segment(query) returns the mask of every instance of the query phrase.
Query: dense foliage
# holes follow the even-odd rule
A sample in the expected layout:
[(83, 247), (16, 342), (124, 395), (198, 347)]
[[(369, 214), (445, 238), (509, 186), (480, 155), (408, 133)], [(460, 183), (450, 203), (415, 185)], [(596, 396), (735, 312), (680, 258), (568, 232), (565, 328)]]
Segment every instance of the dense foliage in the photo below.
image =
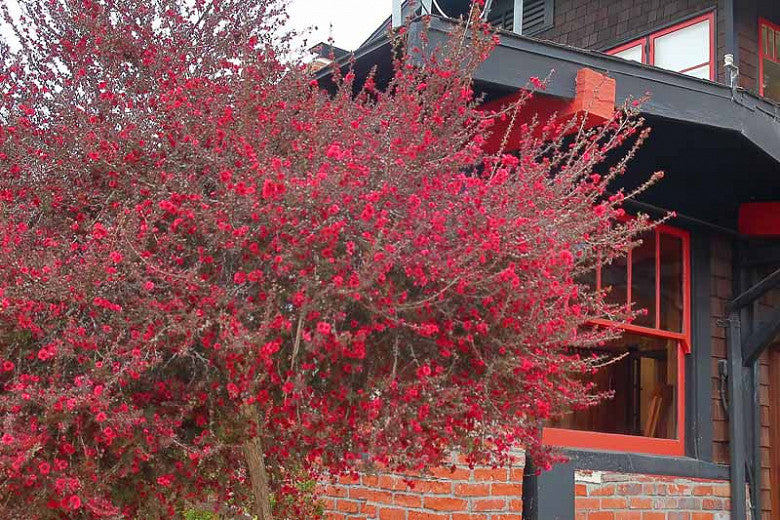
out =
[(629, 109), (620, 110), (602, 127), (584, 131), (577, 122), (544, 122), (509, 145), (516, 153), (488, 153), (482, 146), (496, 117), (516, 121), (517, 105), (496, 116), (479, 111), (470, 76), (495, 44), (490, 33), (476, 21), (456, 27), (446, 48), (401, 50), (405, 35), (399, 33), (394, 75), (386, 87), (336, 74), (335, 93), (321, 90), (302, 64), (291, 60), (283, 8), (275, 0), (155, 0), (27, 0), (20, 19), (3, 4), (4, 19), (15, 26), (16, 51), (3, 44), (0, 85), (0, 510), (3, 518), (169, 518), (191, 504), (218, 503), (269, 518), (270, 503), (279, 517), (302, 518), (315, 513), (310, 486), (324, 471), (339, 473), (377, 462), (395, 469), (425, 470), (456, 448), (474, 462), (506, 463), (511, 447), (522, 443), (541, 465), (555, 458), (539, 441), (540, 422), (599, 399), (585, 379), (593, 360), (580, 358), (568, 347), (601, 343), (613, 332), (586, 326), (591, 318), (626, 314), (577, 281), (577, 277), (625, 248), (645, 219), (623, 219), (622, 196), (605, 192), (643, 135)]

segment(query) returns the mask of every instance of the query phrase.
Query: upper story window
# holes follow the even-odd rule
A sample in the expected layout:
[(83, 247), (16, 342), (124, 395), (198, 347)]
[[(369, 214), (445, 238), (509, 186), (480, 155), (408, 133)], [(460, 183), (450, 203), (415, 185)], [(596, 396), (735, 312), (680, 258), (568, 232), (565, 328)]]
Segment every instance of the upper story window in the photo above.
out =
[(759, 94), (773, 100), (780, 102), (780, 26), (763, 19), (759, 19)]
[[(687, 232), (668, 226), (660, 226), (641, 237), (642, 243), (622, 257), (600, 267), (587, 282), (606, 290), (608, 302), (647, 310), (630, 323), (596, 320), (595, 325), (623, 329), (623, 335), (595, 352), (606, 360), (594, 379), (599, 390), (613, 392), (613, 398), (588, 409), (575, 411), (548, 425), (544, 432), (545, 441), (551, 444), (573, 447), (677, 455), (684, 455), (684, 359), (689, 350), (690, 312), (690, 284), (689, 237)], [(583, 355), (592, 355), (594, 349), (583, 349)]]
[[(522, 19), (522, 35), (533, 35), (553, 27), (554, 0), (523, 0)], [(517, 4), (516, 0), (492, 0), (488, 14), (488, 20), (493, 26), (507, 30), (515, 31), (514, 24), (516, 20), (514, 9)]]
[(622, 58), (652, 65), (699, 78), (715, 80), (714, 14), (710, 13), (655, 32), (605, 52)]

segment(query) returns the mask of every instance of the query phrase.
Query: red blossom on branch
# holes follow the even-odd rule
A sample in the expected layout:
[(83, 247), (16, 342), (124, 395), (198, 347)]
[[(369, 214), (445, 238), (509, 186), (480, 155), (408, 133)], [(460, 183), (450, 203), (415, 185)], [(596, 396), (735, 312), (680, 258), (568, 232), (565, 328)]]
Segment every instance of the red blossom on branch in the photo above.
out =
[[(477, 23), (457, 27), (445, 48), (398, 52), (390, 80), (337, 73), (330, 93), (319, 89), (302, 64), (289, 60), (283, 8), (274, 0), (178, 1), (29, 0), (20, 23), (13, 20), (22, 50), (6, 57), (0, 77), (0, 427), (0, 508), (5, 518), (169, 518), (188, 503), (228, 502), (268, 518), (268, 491), (295, 498), (297, 481), (382, 464), (393, 469), (421, 471), (440, 464), (451, 450), (460, 450), (471, 463), (503, 464), (511, 461), (511, 448), (522, 444), (541, 465), (557, 457), (539, 442), (539, 422), (596, 402), (592, 387), (581, 378), (593, 365), (569, 349), (604, 342), (613, 332), (587, 326), (592, 318), (625, 315), (577, 280), (602, 260), (621, 255), (647, 220), (623, 218), (623, 198), (606, 192), (644, 136), (631, 109), (620, 109), (607, 124), (587, 131), (571, 123), (517, 121), (517, 105), (495, 115), (479, 110), (470, 76), (496, 43), (489, 30)], [(495, 121), (509, 118), (524, 130), (512, 153), (488, 153), (482, 146)], [(275, 500), (277, 515), (293, 519), (312, 514), (295, 500)]]

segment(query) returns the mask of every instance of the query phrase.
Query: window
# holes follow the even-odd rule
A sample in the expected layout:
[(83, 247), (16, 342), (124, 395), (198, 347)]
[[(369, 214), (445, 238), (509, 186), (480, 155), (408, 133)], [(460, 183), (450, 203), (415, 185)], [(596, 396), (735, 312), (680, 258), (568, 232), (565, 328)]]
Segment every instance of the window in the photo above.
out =
[[(523, 5), (523, 10), (522, 35), (533, 35), (553, 27), (554, 0), (524, 0)], [(507, 30), (513, 30), (514, 22), (514, 8), (515, 0), (493, 0), (488, 16), (488, 20), (493, 26)]]
[(607, 54), (660, 67), (669, 70), (704, 79), (715, 80), (714, 53), (714, 14), (707, 14), (650, 34), (641, 38), (607, 51)]
[(780, 102), (780, 26), (773, 24), (765, 19), (759, 19), (759, 94), (768, 98)]
[[(684, 355), (689, 352), (690, 292), (689, 235), (685, 232), (668, 226), (660, 226), (642, 237), (642, 243), (628, 252), (626, 256), (598, 269), (593, 284), (608, 291), (606, 297), (609, 302), (647, 310), (631, 323), (619, 323), (606, 320), (595, 320), (594, 326), (617, 327), (624, 331), (622, 337), (609, 343), (595, 353), (611, 361), (595, 375), (598, 390), (612, 391), (615, 397), (586, 410), (576, 411), (548, 425), (543, 435), (546, 443), (564, 446), (673, 455), (684, 455)], [(584, 349), (588, 356), (594, 349)]]

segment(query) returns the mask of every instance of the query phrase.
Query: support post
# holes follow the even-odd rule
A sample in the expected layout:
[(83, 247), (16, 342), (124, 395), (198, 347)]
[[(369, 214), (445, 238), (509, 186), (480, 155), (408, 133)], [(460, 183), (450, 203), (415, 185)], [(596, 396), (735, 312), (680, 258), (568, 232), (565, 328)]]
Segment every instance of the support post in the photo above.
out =
[(743, 402), (743, 371), (741, 341), (740, 311), (732, 310), (729, 315), (728, 348), (729, 365), (728, 382), (729, 410), (729, 438), (730, 462), (731, 518), (735, 520), (746, 520), (746, 481), (745, 432), (745, 416)]
[(565, 463), (557, 464), (550, 470), (536, 476), (536, 468), (527, 453), (523, 479), (523, 520), (575, 520), (575, 487), (574, 478), (575, 470), (573, 463)]

